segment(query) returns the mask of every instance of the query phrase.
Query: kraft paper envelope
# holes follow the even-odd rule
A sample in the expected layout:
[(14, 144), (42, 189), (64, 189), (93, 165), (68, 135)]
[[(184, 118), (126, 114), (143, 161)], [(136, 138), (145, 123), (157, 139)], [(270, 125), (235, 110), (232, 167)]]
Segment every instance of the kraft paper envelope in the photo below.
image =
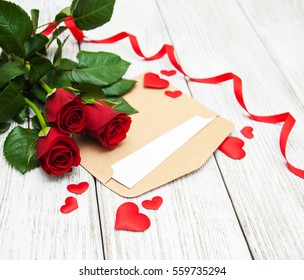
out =
[[(169, 90), (173, 91), (178, 90), (170, 86), (168, 89), (152, 89), (143, 87), (143, 75), (135, 79), (137, 83), (133, 89), (123, 97), (140, 112), (131, 116), (132, 124), (125, 140), (112, 150), (107, 149), (101, 146), (96, 140), (86, 136), (81, 136), (76, 139), (81, 155), (81, 165), (108, 188), (120, 195), (126, 197), (135, 197), (165, 184), (188, 173), (200, 168), (218, 147), (232, 130), (234, 126), (230, 121), (226, 120), (185, 94), (176, 98), (172, 98), (164, 94), (165, 90)], [(129, 188), (122, 184), (112, 178), (113, 172), (112, 166), (167, 133), (175, 129), (195, 116), (199, 116), (205, 118), (212, 118), (209, 123), (138, 182), (133, 187)], [(148, 162), (149, 158), (144, 159)]]

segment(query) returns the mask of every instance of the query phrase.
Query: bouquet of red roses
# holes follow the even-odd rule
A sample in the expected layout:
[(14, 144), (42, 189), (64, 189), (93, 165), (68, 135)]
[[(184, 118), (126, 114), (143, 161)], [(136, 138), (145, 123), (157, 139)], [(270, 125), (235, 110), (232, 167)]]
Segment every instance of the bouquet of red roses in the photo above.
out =
[[(129, 63), (113, 53), (80, 51), (77, 56), (78, 62), (73, 61), (62, 57), (62, 50), (67, 39), (61, 40), (66, 28), (60, 24), (70, 19), (74, 22), (79, 29), (86, 30), (95, 28), (102, 25), (110, 20), (116, 0), (74, 0), (71, 5), (58, 13), (54, 22), (48, 24), (47, 28), (37, 33), (38, 27), (39, 10), (31, 10), (31, 17), (19, 6), (11, 2), (0, 0), (0, 46), (2, 50), (0, 61), (0, 133), (8, 131), (13, 122), (19, 123), (7, 135), (4, 145), (4, 154), (8, 162), (23, 173), (40, 165), (47, 174), (60, 175), (70, 171), (73, 166), (78, 166), (81, 160), (79, 150), (76, 143), (73, 139), (73, 135), (81, 133), (95, 138), (103, 147), (112, 149), (125, 139), (131, 124), (131, 119), (128, 115), (137, 112), (121, 96), (130, 90), (134, 85), (136, 81), (121, 78), (129, 67)], [(58, 48), (51, 60), (48, 54), (48, 48), (56, 42)], [(51, 37), (47, 36), (51, 28)], [(31, 114), (29, 108), (34, 112), (35, 116)]]

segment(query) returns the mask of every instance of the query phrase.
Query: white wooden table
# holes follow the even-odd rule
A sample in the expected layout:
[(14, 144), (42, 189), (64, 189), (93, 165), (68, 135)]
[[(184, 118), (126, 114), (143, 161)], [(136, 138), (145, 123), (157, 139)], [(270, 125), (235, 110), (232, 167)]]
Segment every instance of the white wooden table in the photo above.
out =
[[(279, 150), (278, 142), (281, 126), (253, 122), (235, 101), (231, 82), (218, 85), (199, 84), (187, 81), (179, 74), (169, 79), (173, 84), (197, 100), (235, 123), (234, 135), (244, 139), (247, 156), (239, 161), (231, 159), (218, 151), (197, 171), (151, 192), (134, 199), (127, 199), (117, 195), (103, 186), (81, 167), (62, 177), (49, 177), (39, 169), (30, 172), (23, 176), (8, 165), (1, 155), (0, 160), (0, 259), (304, 259), (304, 181), (288, 170)], [(162, 0), (117, 0), (113, 20), (102, 28), (86, 33), (93, 38), (104, 38), (124, 30), (137, 36), (145, 54), (154, 54), (165, 43), (174, 44), (178, 58), (186, 71), (196, 77), (207, 77), (231, 71), (243, 78), (245, 99), (251, 112), (262, 115), (267, 115), (290, 111), (298, 121), (288, 144), (288, 159), (297, 166), (303, 168), (304, 148), (304, 54), (304, 2), (293, 0)], [(132, 201), (140, 205), (142, 201), (157, 195), (163, 196), (164, 202), (159, 211), (151, 211), (139, 208), (151, 218), (151, 228), (141, 233), (114, 230), (115, 214), (119, 205), (127, 201)], [(147, 71), (158, 72), (162, 69), (173, 69), (167, 59), (147, 63), (136, 56), (131, 49), (128, 40), (116, 44), (106, 45), (80, 44), (82, 50), (115, 52), (132, 63), (126, 77), (133, 77)], [(51, 21), (59, 10), (69, 5), (70, 1), (13, 0), (29, 12), (31, 8), (41, 8), (40, 23)], [(61, 214), (59, 209), (68, 195), (66, 185), (88, 180), (90, 187), (86, 193), (78, 197), (79, 209), (68, 215)], [(70, 36), (64, 56), (74, 59), (78, 50), (78, 43)], [(240, 131), (245, 125), (253, 126), (255, 138), (248, 140), (241, 135)], [(6, 137), (0, 136), (0, 149)]]

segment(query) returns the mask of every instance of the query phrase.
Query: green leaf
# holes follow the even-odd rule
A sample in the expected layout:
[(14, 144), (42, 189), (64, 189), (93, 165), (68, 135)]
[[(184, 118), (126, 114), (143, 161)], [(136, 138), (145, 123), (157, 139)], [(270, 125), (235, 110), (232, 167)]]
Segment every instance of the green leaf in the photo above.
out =
[(1, 66), (7, 62), (8, 62), (8, 58), (6, 54), (4, 54), (6, 53), (2, 51), (0, 57), (0, 66)]
[(28, 60), (30, 58), (38, 52), (41, 52), (45, 50), (46, 45), (48, 42), (48, 38), (42, 34), (37, 34), (35, 35), (27, 40), (26, 39), (25, 46), (25, 55)]
[(111, 18), (114, 8), (115, 0), (88, 0), (84, 1), (74, 0), (71, 6), (71, 12), (74, 18), (75, 23), (78, 28), (84, 30), (89, 30), (94, 28), (99, 27), (108, 22)]
[(54, 67), (56, 67), (60, 66), (62, 58), (62, 53), (63, 47), (65, 43), (69, 36), (68, 37), (67, 36), (63, 42), (61, 42), (61, 41), (58, 37), (57, 40), (57, 47), (56, 51), (54, 55), (53, 62)]
[(55, 18), (55, 22), (60, 22), (65, 18), (71, 14), (69, 5), (68, 7), (65, 8), (58, 13)]
[(72, 60), (64, 58), (62, 59), (61, 60), (60, 65), (56, 67), (56, 70), (72, 70), (77, 68), (78, 64)]
[(26, 120), (28, 116), (28, 107), (26, 106), (12, 119), (16, 122), (20, 124), (24, 123)]
[(8, 53), (19, 53), (24, 54), (24, 44), (26, 40), (30, 37), (33, 31), (33, 25), (31, 20), (27, 13), (19, 6), (13, 3), (5, 1), (0, 1), (0, 47)]
[(30, 72), (29, 75), (29, 82), (32, 84), (36, 83), (39, 79), (52, 69), (52, 64), (48, 59), (40, 57), (34, 57), (29, 61), (31, 66)]
[(10, 132), (6, 139), (4, 143), (4, 154), (8, 162), (18, 170), (24, 174), (26, 172), (39, 166), (38, 160), (36, 154), (36, 142), (38, 138), (38, 131), (34, 129), (28, 129), (18, 126)]
[(0, 122), (0, 134), (2, 134), (8, 130), (10, 126), (10, 123), (6, 122)]
[(39, 131), (41, 130), (41, 126), (39, 121), (36, 115), (32, 118), (31, 117), (31, 122), (34, 128)]
[(26, 73), (27, 71), (23, 64), (19, 63), (21, 62), (13, 61), (9, 61), (7, 62), (1, 66), (0, 71), (0, 88), (1, 88), (6, 85), (9, 81), (16, 77)]
[(100, 87), (92, 84), (83, 83), (78, 85), (78, 88), (80, 91), (79, 97), (84, 101), (85, 101), (93, 99), (104, 99), (105, 97), (104, 93), (103, 92)]
[(46, 98), (47, 94), (46, 91), (39, 86), (35, 84), (32, 91), (33, 91), (34, 95), (40, 102), (45, 103), (46, 103)]
[(129, 115), (133, 114), (138, 113), (138, 110), (137, 110), (130, 105), (126, 100), (121, 97), (109, 97), (108, 100), (119, 104), (115, 106), (114, 105), (113, 109), (118, 112), (123, 112)]
[(72, 87), (72, 74), (71, 70), (76, 69), (78, 64), (75, 62), (69, 59), (61, 59), (60, 65), (56, 67), (47, 73), (47, 74), (42, 80), (48, 84), (51, 88), (55, 88)]
[(79, 83), (89, 83), (94, 84), (100, 86), (107, 86), (119, 80), (125, 73), (129, 67), (130, 63), (122, 59), (115, 54), (106, 52), (94, 52), (80, 51), (77, 55), (79, 62), (78, 69), (72, 70), (72, 76), (74, 80)]
[(31, 11), (31, 15), (33, 27), (33, 33), (35, 34), (38, 27), (39, 14), (39, 10), (37, 9), (32, 9)]
[(120, 80), (111, 85), (107, 87), (103, 87), (102, 90), (106, 96), (115, 97), (121, 96), (131, 90), (134, 86), (136, 82), (135, 80), (120, 79)]
[(54, 67), (59, 66), (61, 62), (62, 54), (62, 49), (63, 45), (60, 39), (57, 38), (57, 48), (54, 55), (53, 62)]
[(43, 81), (47, 83), (51, 88), (56, 88), (71, 87), (72, 85), (72, 76), (71, 71), (59, 71), (56, 69), (52, 69), (43, 79)]
[(22, 92), (22, 87), (14, 82), (9, 82), (8, 86), (0, 93), (0, 122), (4, 122), (11, 119), (12, 118), (16, 115), (24, 108), (25, 104), (24, 97), (23, 99)]
[(65, 31), (68, 28), (64, 26), (60, 26), (54, 30), (51, 37), (50, 37), (49, 41), (46, 46), (47, 49), (53, 41), (58, 38), (59, 35)]

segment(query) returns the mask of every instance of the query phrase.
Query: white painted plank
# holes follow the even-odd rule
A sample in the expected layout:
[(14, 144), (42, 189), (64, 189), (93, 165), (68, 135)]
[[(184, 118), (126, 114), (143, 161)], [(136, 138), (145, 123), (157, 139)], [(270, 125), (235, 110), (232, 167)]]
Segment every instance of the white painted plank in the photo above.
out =
[(291, 0), (287, 1), (279, 0), (256, 1), (240, 0), (238, 3), (242, 9), (258, 35), (263, 44), (266, 46), (270, 54), (281, 71), (286, 78), (287, 82), (291, 84), (292, 88), (302, 104), (304, 104), (304, 95), (302, 94), (304, 85), (304, 74), (303, 70), (304, 60), (303, 54), (304, 42), (303, 30), (304, 26), (304, 20), (303, 16), (304, 12), (304, 2)]
[[(59, 177), (48, 176), (40, 168), (22, 175), (8, 165), (3, 156), (0, 156), (0, 176), (2, 180), (0, 191), (0, 259), (102, 259), (103, 255), (94, 180), (85, 170), (80, 167), (76, 168), (72, 173)], [(55, 14), (70, 3), (70, 1), (40, 1), (34, 0), (30, 1), (18, 0), (14, 1), (28, 12), (33, 8), (40, 8), (40, 22), (48, 22), (54, 18)], [(67, 196), (76, 196), (66, 191), (66, 186), (71, 183), (78, 183), (82, 181), (89, 181), (90, 187), (87, 192), (77, 197), (79, 209), (68, 215), (61, 214), (59, 210)], [(66, 43), (64, 55), (74, 58), (77, 50), (77, 45)], [(0, 146), (1, 152), (6, 134), (0, 137)]]
[[(105, 252), (106, 259), (251, 259), (250, 255), (214, 158), (211, 158), (200, 170), (179, 180), (173, 182), (163, 187), (131, 200), (120, 197), (101, 185), (98, 186), (98, 193)], [(113, 35), (122, 31), (127, 31), (137, 36), (144, 53), (151, 55), (160, 49), (164, 43), (171, 43), (167, 33), (155, 1), (142, 1), (138, 0), (126, 1), (118, 0), (116, 6), (112, 21), (99, 30), (88, 32), (88, 36), (98, 39)], [(133, 63), (126, 76), (132, 77), (147, 71), (153, 71), (157, 73), (162, 69), (173, 69), (166, 59), (153, 62), (145, 62), (135, 56), (129, 45), (128, 41), (113, 45), (82, 44), (81, 48), (85, 50), (98, 51), (111, 51), (119, 54)], [(151, 220), (151, 227), (143, 233), (138, 233), (114, 230), (115, 216), (116, 210), (120, 204), (127, 201), (133, 201), (140, 207), (140, 211), (148, 215)], [(145, 210), (140, 206), (142, 201), (157, 195), (163, 196), (164, 203), (158, 211)], [(187, 86), (181, 74), (170, 79), (174, 85), (187, 92)], [(175, 23), (181, 28), (185, 23), (179, 21)]]
[[(237, 104), (233, 95), (231, 83), (215, 86), (190, 83), (190, 88), (196, 99), (234, 121), (236, 125), (235, 135), (239, 136), (245, 140), (246, 158), (240, 161), (234, 161), (217, 152), (216, 157), (239, 219), (253, 255), (255, 259), (304, 259), (304, 214), (303, 203), (304, 185), (303, 180), (289, 172), (281, 155), (278, 146), (278, 141), (281, 125), (271, 125), (252, 122)], [(230, 71), (234, 72), (243, 78), (245, 98), (250, 111), (257, 114), (268, 115), (287, 111), (291, 111), (298, 121), (303, 125), (303, 104), (299, 104), (293, 90), (274, 61), (237, 3), (233, 1), (206, 0), (202, 1), (195, 0), (185, 1), (168, 0), (158, 2), (178, 55), (184, 68), (193, 76), (202, 77), (211, 76)], [(303, 127), (297, 125), (292, 135), (288, 150), (288, 156), (291, 162), (303, 168)], [(238, 131), (247, 124), (254, 127), (255, 138), (251, 141), (244, 138)], [(282, 7), (277, 13), (277, 18), (287, 10)], [(180, 25), (171, 18), (177, 19), (184, 23)], [(285, 5), (289, 5), (288, 1), (284, 1)], [(272, 32), (267, 34), (271, 38)], [(260, 1), (261, 6), (264, 1)]]

